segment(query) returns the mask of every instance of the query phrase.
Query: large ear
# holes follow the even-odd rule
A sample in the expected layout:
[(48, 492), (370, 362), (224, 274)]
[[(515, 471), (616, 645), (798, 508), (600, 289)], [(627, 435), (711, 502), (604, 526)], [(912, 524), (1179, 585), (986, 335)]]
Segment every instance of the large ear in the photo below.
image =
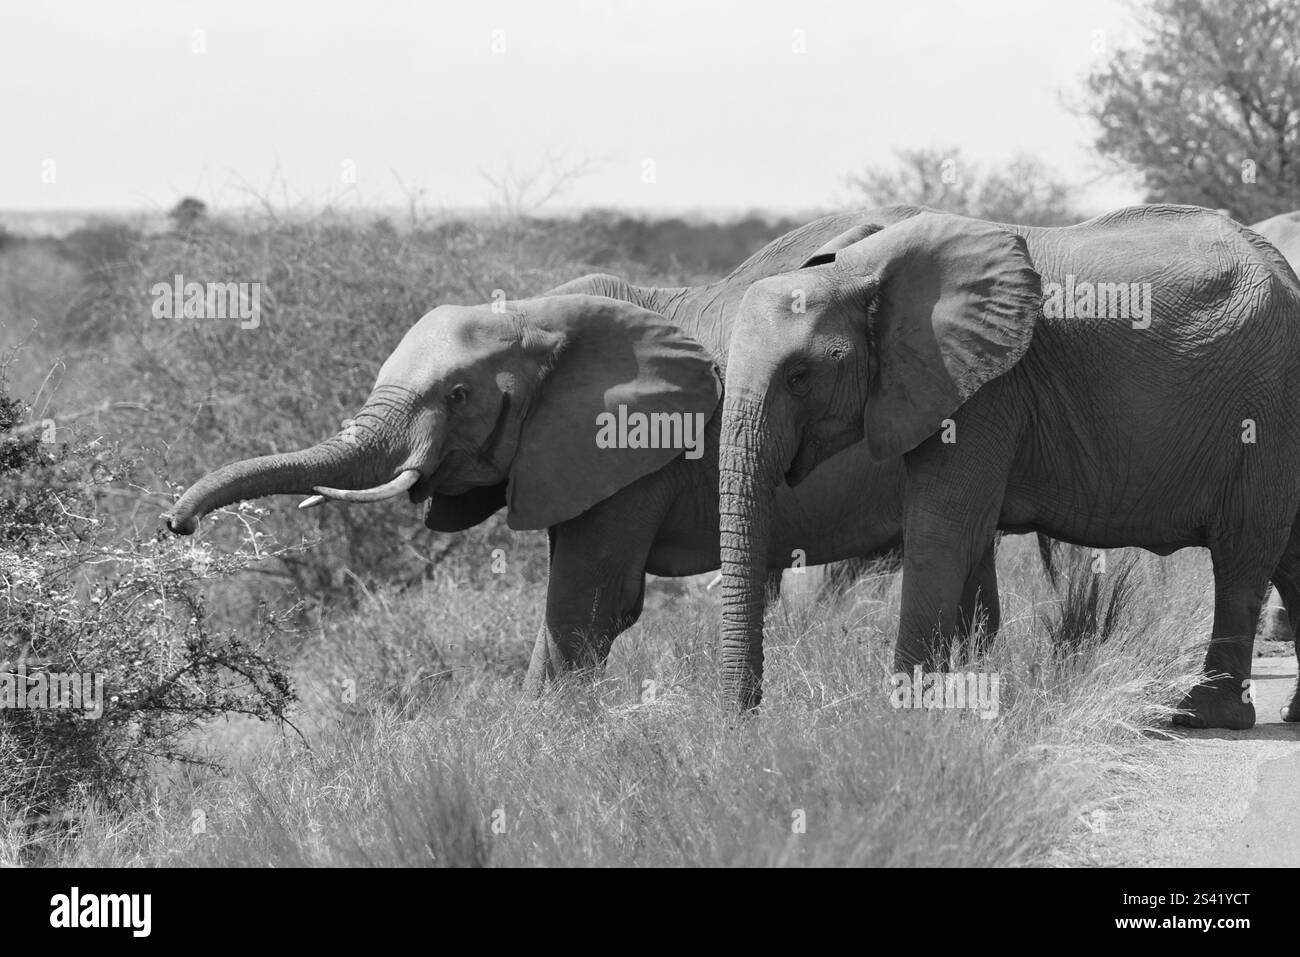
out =
[[(703, 346), (658, 314), (623, 301), (587, 295), (560, 295), (511, 304), (524, 325), (539, 328), (557, 341), (524, 422), (507, 492), (509, 526), (516, 529), (542, 529), (571, 518), (683, 454), (684, 441), (703, 447), (703, 425), (712, 417), (721, 396), (721, 381), (712, 357)], [(634, 427), (640, 415), (669, 414), (651, 421), (680, 429), (665, 440), (657, 429), (626, 432), (627, 442), (609, 448), (608, 438), (625, 422)], [(623, 447), (652, 443), (661, 447)]]
[(898, 205), (874, 209), (863, 214), (867, 220), (846, 230), (828, 241), (801, 264), (799, 268), (806, 268), (833, 262), (839, 252), (880, 231), (887, 226), (929, 211), (926, 207)]
[(480, 524), (506, 504), (506, 483), (502, 482), (496, 485), (476, 487), (458, 495), (441, 495), (436, 493), (431, 496), (425, 517), (425, 525), (432, 530), (442, 532), (458, 532)]
[(924, 213), (889, 227), (839, 253), (836, 269), (861, 279), (871, 361), (863, 428), (869, 452), (878, 461), (909, 451), (942, 427), (942, 422), (985, 383), (1009, 370), (1027, 351), (1042, 304), (1041, 279), (1031, 264), (1024, 238), (1003, 227), (960, 216)]

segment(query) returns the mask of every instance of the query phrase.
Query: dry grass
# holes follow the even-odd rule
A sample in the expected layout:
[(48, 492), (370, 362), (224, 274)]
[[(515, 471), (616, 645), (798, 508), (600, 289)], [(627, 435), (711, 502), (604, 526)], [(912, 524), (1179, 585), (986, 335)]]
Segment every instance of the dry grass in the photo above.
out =
[[(741, 865), (1004, 866), (1069, 863), (1063, 852), (1091, 810), (1120, 802), (1144, 776), (1154, 745), (1144, 731), (1167, 722), (1168, 709), (1193, 679), (1207, 622), (1205, 564), (1191, 554), (1163, 560), (1143, 555), (1131, 577), (1136, 584), (1105, 643), (1085, 638), (1066, 650), (1054, 645), (1042, 617), (1060, 615), (1025, 542), (1009, 541), (1002, 557), (1008, 623), (988, 659), (959, 665), (1001, 674), (1000, 714), (990, 721), (970, 712), (900, 711), (890, 707), (886, 678), (898, 587), (859, 601), (852, 591), (832, 607), (785, 607), (769, 617), (767, 700), (759, 716), (733, 720), (716, 708), (716, 596), (689, 593), (618, 641), (606, 676), (594, 685), (560, 685), (539, 702), (522, 702), (516, 692), (542, 593), (536, 585), (473, 593), (445, 579), (402, 597), (373, 597), (351, 620), (328, 624), (320, 646), (305, 656), (307, 742), (292, 736), (212, 736), (238, 770), (226, 778), (198, 771), (159, 785), (154, 805), (130, 815), (86, 814), (54, 859), (71, 865)], [(358, 670), (357, 702), (340, 703), (339, 673)]]
[[(432, 537), (404, 506), (269, 515), (291, 542), (309, 522), (321, 544), (278, 574), (239, 579), (211, 602), (217, 618), (245, 627), (261, 596), (299, 595), (311, 604), (310, 634), (295, 662), (304, 701), (293, 719), (303, 735), (240, 721), (211, 723), (200, 741), (233, 772), (159, 767), (151, 798), (130, 811), (84, 806), (47, 825), (0, 827), (0, 864), (138, 865), (783, 865), (1021, 865), (1065, 863), (1090, 811), (1126, 801), (1153, 766), (1149, 729), (1161, 726), (1197, 670), (1208, 631), (1208, 574), (1203, 556), (1141, 557), (1125, 588), (1076, 583), (1061, 606), (1045, 584), (1032, 540), (1006, 540), (1000, 560), (1005, 629), (986, 659), (957, 665), (1001, 675), (1000, 716), (892, 709), (887, 680), (899, 600), (896, 577), (807, 596), (793, 589), (768, 618), (767, 693), (762, 713), (741, 721), (719, 711), (716, 679), (717, 594), (674, 581), (654, 585), (642, 623), (618, 640), (605, 678), (592, 685), (561, 685), (539, 702), (521, 702), (518, 691), (544, 603), (542, 537), (512, 536), (497, 523), (465, 535)], [(150, 240), (85, 286), (73, 286), (64, 260), (0, 257), (0, 317), (10, 326), (37, 315), (32, 390), (54, 369), (52, 414), (110, 396), (133, 406), (102, 423), (107, 435), (165, 451), (164, 475), (183, 484), (229, 457), (297, 446), (332, 431), (365, 395), (379, 361), (417, 316), (437, 302), (485, 301), (495, 287), (527, 296), (596, 266), (668, 285), (688, 278), (636, 263), (655, 262), (636, 231), (620, 243), (632, 261), (593, 259), (607, 233), (449, 224), (428, 231), (273, 221)], [(212, 322), (160, 322), (150, 318), (150, 288), (177, 273), (200, 280), (265, 281), (266, 314), (256, 336)], [(143, 536), (170, 495), (146, 475), (109, 502)], [(510, 575), (483, 576), (480, 558), (498, 545), (511, 551)], [(240, 535), (233, 521), (209, 519), (205, 538), (220, 550)], [(676, 251), (685, 241), (676, 227), (656, 240)], [(432, 576), (426, 555), (450, 548)], [(0, 822), (23, 818), (0, 808)]]

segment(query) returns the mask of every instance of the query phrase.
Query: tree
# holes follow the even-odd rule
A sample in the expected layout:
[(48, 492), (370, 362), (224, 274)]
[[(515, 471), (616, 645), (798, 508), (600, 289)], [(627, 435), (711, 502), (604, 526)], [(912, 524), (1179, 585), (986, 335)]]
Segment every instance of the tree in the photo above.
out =
[(1072, 189), (1039, 160), (1025, 155), (1016, 156), (1001, 168), (965, 161), (957, 148), (919, 148), (898, 150), (894, 167), (873, 167), (847, 177), (847, 184), (870, 206), (914, 204), (995, 221), (1029, 225), (1067, 225), (1084, 219), (1073, 209)]
[(572, 160), (548, 151), (534, 168), (529, 169), (516, 166), (513, 159), (508, 159), (496, 170), (480, 169), (479, 174), (491, 188), (490, 205), (494, 212), (507, 219), (518, 219), (531, 215), (568, 192), (576, 182), (590, 175), (596, 168), (596, 163), (587, 159)]
[(174, 222), (176, 229), (180, 232), (186, 232), (207, 216), (207, 205), (197, 198), (187, 196), (181, 200), (169, 211), (168, 216)]
[(1088, 79), (1085, 111), (1098, 125), (1097, 149), (1120, 166), (1136, 170), (1143, 180), (1148, 201), (1181, 203), (1226, 209), (1240, 221), (1251, 222), (1300, 207), (1300, 5), (1293, 0), (1153, 0), (1141, 18), (1142, 37), (1135, 48), (1115, 50)]

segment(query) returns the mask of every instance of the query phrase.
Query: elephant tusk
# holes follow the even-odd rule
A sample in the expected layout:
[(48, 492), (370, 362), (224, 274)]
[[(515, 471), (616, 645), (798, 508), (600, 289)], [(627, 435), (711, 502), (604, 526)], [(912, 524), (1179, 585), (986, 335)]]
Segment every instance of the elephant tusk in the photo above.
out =
[(318, 494), (314, 494), (301, 502), (298, 506), (299, 509), (303, 510), (315, 507), (327, 501), (325, 496)]
[(326, 487), (315, 487), (314, 491), (319, 495), (329, 499), (351, 502), (373, 502), (385, 500), (394, 497), (411, 488), (421, 478), (419, 469), (407, 469), (389, 482), (373, 488), (360, 490), (337, 489)]

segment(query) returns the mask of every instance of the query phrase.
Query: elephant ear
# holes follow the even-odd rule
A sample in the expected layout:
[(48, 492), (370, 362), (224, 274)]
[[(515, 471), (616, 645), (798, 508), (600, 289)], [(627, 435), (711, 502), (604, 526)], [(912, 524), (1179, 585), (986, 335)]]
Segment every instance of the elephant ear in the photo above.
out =
[(459, 532), (479, 524), (506, 505), (506, 482), (495, 485), (476, 487), (458, 495), (443, 495), (435, 493), (430, 498), (424, 522), (429, 529), (441, 532)]
[(886, 227), (923, 213), (930, 212), (924, 207), (900, 205), (879, 208), (866, 213), (868, 221), (855, 225), (829, 240), (801, 264), (800, 268), (807, 268), (834, 262), (839, 252), (879, 232)]
[[(562, 295), (515, 304), (524, 325), (540, 329), (553, 343), (522, 430), (507, 489), (508, 523), (514, 529), (543, 529), (568, 520), (684, 453), (682, 439), (703, 444), (703, 427), (718, 407), (722, 383), (709, 351), (659, 314), (619, 300), (583, 295)], [(668, 415), (653, 422), (680, 423), (682, 431), (654, 444), (667, 447), (608, 447), (621, 421), (634, 426), (641, 416)], [(648, 445), (652, 436), (643, 429), (639, 436), (629, 428), (626, 445)]]
[(1042, 303), (1041, 280), (1031, 263), (1023, 237), (993, 224), (954, 215), (925, 213), (888, 227), (839, 253), (836, 268), (862, 279), (871, 366), (864, 420), (865, 439), (871, 456), (879, 461), (902, 455), (942, 428), (942, 422), (984, 384), (1009, 370), (1027, 351)]
[(876, 223), (865, 223), (850, 228), (827, 242), (801, 264), (800, 268), (807, 268), (834, 262), (838, 252), (880, 231), (885, 227)]

